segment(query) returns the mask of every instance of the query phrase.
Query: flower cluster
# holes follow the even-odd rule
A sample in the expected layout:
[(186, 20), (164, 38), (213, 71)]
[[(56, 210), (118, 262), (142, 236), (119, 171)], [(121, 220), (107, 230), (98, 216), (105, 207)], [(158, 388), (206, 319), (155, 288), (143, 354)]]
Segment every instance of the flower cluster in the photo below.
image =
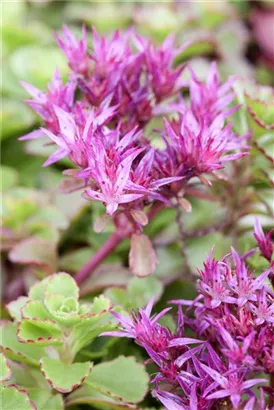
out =
[[(205, 84), (199, 81), (193, 72), (187, 88), (190, 95), (190, 103), (182, 99), (181, 93), (183, 84), (181, 75), (186, 66), (176, 66), (177, 57), (189, 44), (176, 49), (174, 45), (174, 38), (170, 35), (159, 47), (138, 35), (131, 29), (123, 33), (115, 32), (111, 38), (101, 37), (92, 29), (93, 48), (89, 51), (87, 32), (84, 26), (81, 40), (77, 39), (65, 26), (62, 35), (57, 37), (57, 41), (67, 58), (71, 73), (67, 84), (63, 84), (57, 70), (47, 92), (43, 92), (28, 84), (22, 84), (32, 98), (28, 103), (44, 120), (45, 126), (21, 138), (28, 139), (47, 137), (57, 146), (56, 152), (50, 156), (44, 165), (48, 165), (68, 156), (78, 169), (66, 172), (75, 178), (82, 180), (86, 199), (101, 201), (111, 216), (121, 209), (125, 215), (142, 209), (157, 199), (171, 205), (171, 199), (176, 198), (191, 177), (199, 177), (204, 173), (211, 173), (223, 167), (223, 162), (238, 159), (245, 154), (245, 137), (241, 138), (232, 131), (232, 124), (226, 119), (238, 107), (228, 108), (234, 97), (231, 87), (235, 78), (230, 78), (226, 84), (220, 85), (215, 63), (213, 63)], [(176, 115), (173, 119), (166, 119), (164, 128), (157, 138), (164, 140), (164, 149), (155, 148), (144, 132), (145, 127), (152, 118), (164, 113)]]
[[(215, 260), (210, 253), (200, 273), (201, 277), (198, 283), (199, 294), (194, 301), (184, 300), (170, 301), (178, 306), (177, 329), (174, 333), (157, 322), (170, 308), (166, 309), (155, 316), (151, 316), (153, 301), (131, 318), (114, 313), (121, 326), (121, 330), (113, 332), (106, 332), (105, 335), (134, 338), (135, 342), (144, 348), (152, 361), (158, 367), (158, 372), (151, 381), (153, 386), (152, 394), (169, 410), (203, 410), (219, 408), (229, 408), (251, 410), (267, 410), (265, 394), (273, 395), (273, 389), (265, 386), (259, 388), (259, 396), (256, 392), (257, 385), (268, 381), (266, 376), (274, 374), (274, 294), (267, 284), (268, 277), (273, 270), (273, 266), (256, 277), (249, 271), (246, 260), (242, 258), (232, 248), (232, 252), (220, 261)], [(258, 221), (255, 229), (264, 235)], [(265, 377), (254, 377), (263, 372)], [(182, 311), (185, 306), (186, 312)]]

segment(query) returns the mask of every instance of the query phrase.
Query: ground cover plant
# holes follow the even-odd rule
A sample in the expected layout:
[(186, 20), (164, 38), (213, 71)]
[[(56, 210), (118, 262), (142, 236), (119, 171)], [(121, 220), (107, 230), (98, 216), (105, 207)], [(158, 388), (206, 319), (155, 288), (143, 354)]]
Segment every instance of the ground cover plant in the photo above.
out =
[(79, 410), (89, 408), (120, 409), (215, 410), (219, 409), (262, 410), (274, 408), (274, 347), (273, 166), (274, 99), (272, 74), (274, 58), (269, 41), (273, 9), (268, 2), (171, 2), (166, 4), (138, 3), (42, 2), (21, 2), (16, 6), (5, 3), (2, 30), (4, 40), (3, 65), (2, 187), (3, 199), (1, 224), (3, 285), (0, 351), (1, 369), (1, 401), (4, 409)]

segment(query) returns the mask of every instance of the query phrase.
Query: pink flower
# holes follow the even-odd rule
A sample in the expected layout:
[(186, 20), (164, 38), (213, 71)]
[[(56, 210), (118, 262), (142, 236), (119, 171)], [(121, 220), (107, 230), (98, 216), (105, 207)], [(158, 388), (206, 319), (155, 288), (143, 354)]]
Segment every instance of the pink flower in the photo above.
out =
[(201, 279), (199, 282), (199, 287), (201, 292), (205, 297), (205, 304), (210, 307), (214, 309), (221, 305), (221, 303), (227, 303), (232, 304), (236, 302), (236, 298), (232, 297), (231, 293), (226, 285), (226, 278), (225, 273), (226, 271), (223, 264), (216, 261), (212, 256), (212, 251), (207, 260), (204, 264), (204, 270), (200, 270)]
[(78, 41), (74, 35), (71, 32), (65, 24), (63, 27), (63, 39), (58, 35), (56, 35), (56, 39), (59, 46), (63, 51), (67, 58), (70, 68), (76, 73), (80, 74), (87, 75), (89, 68), (89, 60), (87, 48), (87, 38), (86, 29), (83, 24), (82, 31), (82, 40)]
[[(260, 383), (267, 382), (267, 379), (252, 379), (244, 381), (242, 376), (240, 372), (237, 372), (236, 368), (227, 372), (223, 376), (220, 373), (204, 364), (201, 364), (202, 367), (216, 383), (213, 383), (212, 387), (213, 389), (216, 385), (222, 388), (213, 393), (208, 394), (206, 397), (208, 399), (217, 399), (226, 397), (230, 397), (230, 399), (234, 409), (237, 409), (239, 405), (241, 399), (241, 395), (255, 385)], [(208, 391), (211, 390), (209, 386)]]
[(135, 35), (135, 43), (140, 51), (144, 56), (147, 69), (151, 77), (151, 86), (157, 102), (161, 101), (164, 98), (169, 97), (181, 87), (181, 82), (180, 77), (182, 72), (185, 67), (173, 68), (175, 57), (187, 47), (188, 47), (189, 43), (184, 44), (180, 49), (176, 50), (174, 47), (174, 36), (172, 35), (167, 37), (160, 47), (156, 47), (153, 43), (147, 41), (139, 35)]
[(113, 315), (118, 321), (122, 327), (122, 330), (102, 333), (103, 336), (109, 336), (133, 338), (139, 344), (155, 352), (161, 352), (167, 349), (170, 340), (172, 335), (169, 331), (156, 322), (172, 308), (167, 308), (156, 315), (151, 317), (152, 308), (154, 303), (153, 298), (144, 309), (140, 309), (138, 313), (130, 317), (123, 316), (113, 311)]
[(251, 303), (250, 302), (249, 307), (252, 312), (255, 316), (255, 321), (256, 325), (260, 325), (266, 322), (270, 323), (274, 323), (274, 301), (272, 297), (271, 299), (271, 296), (267, 294), (264, 288), (262, 288), (258, 297), (257, 298), (257, 306)]
[(213, 172), (224, 167), (223, 163), (229, 161), (235, 160), (247, 154), (241, 151), (243, 141), (245, 137), (240, 138), (232, 132), (232, 124), (224, 125), (225, 119), (223, 115), (218, 115), (210, 125), (207, 125), (206, 120), (198, 120), (191, 110), (187, 109), (175, 128), (167, 121), (165, 121), (165, 134), (164, 138), (167, 148), (165, 157), (167, 161), (163, 161), (164, 157), (159, 154), (159, 165), (167, 173), (169, 169), (177, 175), (183, 174), (187, 175), (198, 176), (204, 173)]
[(226, 83), (220, 85), (216, 63), (213, 62), (206, 81), (205, 83), (199, 81), (194, 72), (191, 69), (191, 79), (189, 84), (191, 101), (191, 108), (197, 119), (204, 119), (210, 125), (219, 114), (223, 113), (224, 117), (230, 115), (240, 107), (236, 106), (229, 110), (225, 110), (235, 97), (234, 91), (231, 91), (231, 87), (236, 80), (236, 76), (231, 77)]
[(271, 240), (273, 230), (272, 230), (266, 234), (264, 234), (262, 227), (258, 219), (258, 218), (255, 219), (254, 230), (254, 236), (257, 242), (262, 256), (268, 260), (270, 262), (271, 262), (273, 253), (274, 252), (274, 248), (273, 244)]
[(267, 278), (272, 270), (270, 269), (264, 272), (256, 278), (254, 278), (249, 274), (247, 270), (244, 262), (232, 247), (232, 256), (234, 261), (235, 267), (235, 273), (231, 279), (228, 283), (229, 287), (237, 298), (237, 302), (240, 307), (244, 305), (248, 301), (256, 301), (256, 296), (255, 291), (262, 289), (266, 278)]
[[(48, 86), (48, 93), (44, 92), (25, 82), (20, 82), (25, 89), (34, 99), (30, 100), (25, 100), (28, 104), (45, 122), (46, 127), (52, 132), (54, 133), (59, 131), (58, 121), (54, 107), (57, 106), (67, 112), (71, 112), (73, 107), (74, 95), (76, 87), (76, 80), (73, 74), (67, 84), (63, 85), (59, 71), (56, 70), (51, 83)], [(43, 131), (39, 130), (36, 130), (20, 138), (20, 140), (26, 140), (40, 138), (45, 135)]]
[[(42, 128), (43, 133), (49, 137), (58, 147), (57, 151), (49, 157), (43, 166), (47, 166), (67, 156), (77, 165), (83, 168), (88, 167), (93, 157), (92, 139), (95, 132), (98, 128), (102, 126), (111, 119), (115, 112), (115, 107), (108, 107), (108, 100), (97, 109), (92, 109), (87, 117), (86, 116), (85, 112), (78, 112), (74, 117), (72, 113), (67, 112), (56, 106), (53, 107), (56, 116), (58, 120), (58, 132), (55, 134), (48, 130), (49, 129)], [(76, 124), (75, 118), (80, 117), (81, 114), (81, 125)], [(80, 107), (77, 108), (81, 111)]]

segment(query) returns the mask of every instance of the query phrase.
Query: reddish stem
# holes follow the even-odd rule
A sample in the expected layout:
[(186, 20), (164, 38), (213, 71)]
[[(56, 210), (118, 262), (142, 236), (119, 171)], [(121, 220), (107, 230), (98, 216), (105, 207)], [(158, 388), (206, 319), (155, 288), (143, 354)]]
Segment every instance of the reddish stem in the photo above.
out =
[[(125, 239), (130, 236), (130, 231), (126, 227), (125, 229), (114, 232), (107, 240), (104, 244), (98, 251), (79, 271), (74, 278), (79, 285), (92, 275), (95, 270), (106, 257)], [(162, 203), (156, 202), (153, 206), (148, 213), (148, 219), (151, 220), (165, 206)]]
[(101, 262), (120, 244), (125, 238), (124, 236), (120, 235), (116, 232), (114, 232), (107, 240), (104, 244), (98, 251), (80, 270), (76, 275), (74, 278), (76, 281), (78, 285), (85, 281), (94, 271)]

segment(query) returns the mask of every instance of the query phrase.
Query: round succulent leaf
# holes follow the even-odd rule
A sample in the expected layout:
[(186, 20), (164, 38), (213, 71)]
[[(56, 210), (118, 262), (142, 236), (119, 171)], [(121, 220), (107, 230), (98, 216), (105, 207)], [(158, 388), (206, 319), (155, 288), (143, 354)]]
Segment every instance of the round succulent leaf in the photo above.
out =
[(50, 314), (45, 307), (43, 303), (39, 300), (28, 300), (28, 302), (21, 308), (22, 318), (27, 319), (42, 319), (40, 320), (48, 319), (52, 319), (51, 315)]
[(9, 253), (9, 258), (11, 262), (20, 264), (25, 265), (31, 265), (40, 267), (44, 269), (49, 273), (54, 273), (57, 263), (57, 256), (55, 244), (50, 241), (46, 241), (38, 237), (32, 237), (24, 240), (17, 244)]
[(133, 403), (137, 403), (141, 401), (148, 391), (149, 377), (145, 369), (144, 365), (137, 362), (135, 357), (125, 357), (121, 356), (112, 361), (99, 364), (94, 367), (92, 372), (88, 377), (85, 382), (88, 385), (107, 396), (114, 398), (114, 399), (127, 401)]
[(52, 294), (57, 294), (61, 295), (65, 297), (69, 297), (77, 299), (79, 298), (79, 289), (74, 279), (68, 274), (64, 272), (60, 272), (55, 274), (51, 276), (47, 284), (45, 292), (45, 298)]
[(47, 277), (40, 281), (36, 282), (30, 289), (29, 292), (28, 297), (29, 295), (29, 299), (34, 300), (39, 300), (43, 302), (44, 300), (45, 294), (45, 290), (47, 285), (50, 278), (51, 277)]
[[(31, 367), (31, 368), (26, 366), (25, 364), (16, 362), (10, 359), (9, 364), (9, 365), (11, 369), (12, 375), (11, 379), (9, 381), (9, 385), (18, 385), (22, 387), (23, 388), (29, 389), (29, 387), (37, 387), (42, 377), (43, 381), (45, 380), (41, 374), (40, 369)], [(27, 373), (28, 377), (25, 377)]]
[(13, 410), (17, 409), (24, 410), (37, 410), (37, 408), (35, 404), (31, 401), (27, 392), (27, 391), (16, 386), (8, 386), (10, 387), (3, 388), (1, 391), (1, 397), (2, 407), (1, 405), (2, 410)]
[(0, 382), (4, 382), (10, 379), (11, 377), (11, 370), (8, 364), (6, 357), (3, 353), (0, 353), (0, 367), (1, 371), (0, 376)]
[(63, 343), (63, 338), (62, 340), (63, 333), (56, 322), (50, 320), (28, 319), (23, 319), (21, 323), (19, 324), (17, 334), (18, 339), (21, 343), (25, 343), (38, 345), (43, 346), (55, 345), (59, 345)]
[(37, 345), (31, 345), (24, 343), (20, 343), (17, 338), (17, 324), (10, 322), (6, 322), (1, 325), (0, 329), (1, 333), (0, 340), (0, 351), (4, 352), (7, 357), (12, 360), (20, 362), (29, 364), (33, 366), (38, 366), (39, 361), (46, 353), (45, 348)]
[(17, 321), (19, 321), (22, 319), (22, 315), (21, 310), (23, 306), (25, 306), (28, 301), (28, 298), (24, 296), (20, 296), (20, 297), (6, 305), (6, 310), (7, 308), (8, 312), (13, 319)]
[(68, 364), (60, 361), (45, 357), (40, 360), (40, 368), (42, 373), (52, 388), (62, 393), (67, 393), (77, 388), (83, 383), (90, 373), (92, 368), (92, 362), (76, 363)]
[(143, 277), (151, 275), (155, 270), (158, 262), (156, 253), (148, 236), (141, 234), (133, 234), (131, 237), (130, 246), (129, 261), (130, 269), (136, 276)]

